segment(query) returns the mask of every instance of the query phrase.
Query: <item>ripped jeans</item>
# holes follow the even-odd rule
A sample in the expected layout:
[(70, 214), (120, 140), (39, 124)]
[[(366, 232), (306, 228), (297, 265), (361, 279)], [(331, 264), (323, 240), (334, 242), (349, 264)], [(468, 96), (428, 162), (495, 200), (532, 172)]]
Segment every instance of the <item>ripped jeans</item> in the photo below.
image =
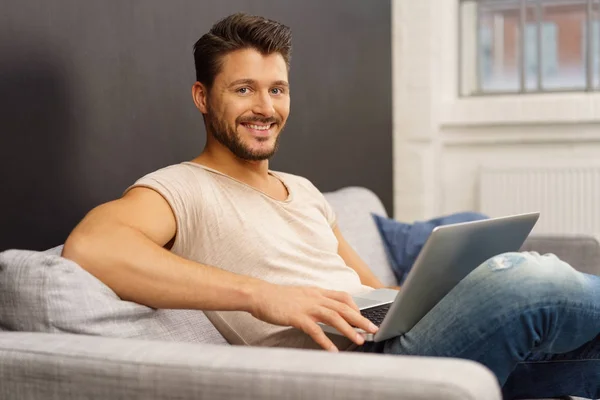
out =
[(571, 395), (594, 399), (600, 396), (600, 277), (580, 273), (552, 254), (542, 255), (532, 253), (507, 253), (493, 257), (478, 267), (464, 279), (411, 330), (405, 334), (379, 343), (367, 342), (355, 351), (408, 355), (452, 357), (474, 360), (488, 367), (497, 376), (505, 398), (539, 398)]

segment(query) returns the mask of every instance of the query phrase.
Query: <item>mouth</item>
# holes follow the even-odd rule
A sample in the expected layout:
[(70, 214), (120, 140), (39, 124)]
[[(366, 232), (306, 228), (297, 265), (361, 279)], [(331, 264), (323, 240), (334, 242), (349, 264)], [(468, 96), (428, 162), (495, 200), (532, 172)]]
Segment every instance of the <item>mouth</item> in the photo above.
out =
[(264, 137), (266, 137), (270, 135), (275, 124), (273, 123), (269, 124), (247, 123), (241, 123), (242, 126), (251, 133), (255, 136)]

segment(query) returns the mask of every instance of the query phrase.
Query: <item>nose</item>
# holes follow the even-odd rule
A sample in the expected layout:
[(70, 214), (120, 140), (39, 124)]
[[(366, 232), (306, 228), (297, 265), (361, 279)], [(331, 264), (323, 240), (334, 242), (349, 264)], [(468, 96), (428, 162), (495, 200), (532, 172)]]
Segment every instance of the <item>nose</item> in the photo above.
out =
[(269, 93), (265, 93), (263, 92), (256, 96), (255, 95), (255, 99), (252, 110), (256, 114), (258, 114), (266, 117), (270, 117), (274, 115), (275, 111), (273, 103), (273, 99), (271, 97)]

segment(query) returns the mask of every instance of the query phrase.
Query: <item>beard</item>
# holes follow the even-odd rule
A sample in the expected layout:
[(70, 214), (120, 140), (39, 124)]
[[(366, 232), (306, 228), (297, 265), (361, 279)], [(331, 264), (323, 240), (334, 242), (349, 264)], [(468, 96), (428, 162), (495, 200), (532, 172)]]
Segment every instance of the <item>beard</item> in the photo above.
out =
[[(214, 116), (209, 107), (207, 105), (206, 123), (208, 132), (219, 142), (226, 147), (238, 158), (249, 161), (261, 161), (270, 159), (278, 151), (280, 137), (284, 127), (280, 118), (272, 117), (255, 117), (237, 118), (234, 126), (229, 125), (225, 120)], [(255, 122), (267, 124), (270, 123), (279, 127), (273, 148), (260, 150), (254, 150), (245, 144), (240, 134), (237, 132), (236, 127), (243, 123), (252, 123)], [(272, 138), (254, 138), (258, 141), (263, 142), (270, 140)]]

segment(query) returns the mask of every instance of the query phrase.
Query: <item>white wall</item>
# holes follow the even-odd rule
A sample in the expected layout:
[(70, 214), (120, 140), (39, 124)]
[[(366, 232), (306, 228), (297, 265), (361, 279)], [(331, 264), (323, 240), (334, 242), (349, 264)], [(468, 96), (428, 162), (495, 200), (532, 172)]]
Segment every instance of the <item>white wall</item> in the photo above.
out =
[(463, 210), (477, 210), (477, 171), (482, 164), (511, 163), (522, 165), (533, 165), (558, 160), (564, 163), (575, 160), (579, 163), (598, 159), (600, 155), (600, 93), (576, 93), (529, 95), (508, 95), (491, 97), (461, 98), (457, 96), (457, 0), (393, 0), (394, 118), (394, 212), (398, 220), (410, 221)]

